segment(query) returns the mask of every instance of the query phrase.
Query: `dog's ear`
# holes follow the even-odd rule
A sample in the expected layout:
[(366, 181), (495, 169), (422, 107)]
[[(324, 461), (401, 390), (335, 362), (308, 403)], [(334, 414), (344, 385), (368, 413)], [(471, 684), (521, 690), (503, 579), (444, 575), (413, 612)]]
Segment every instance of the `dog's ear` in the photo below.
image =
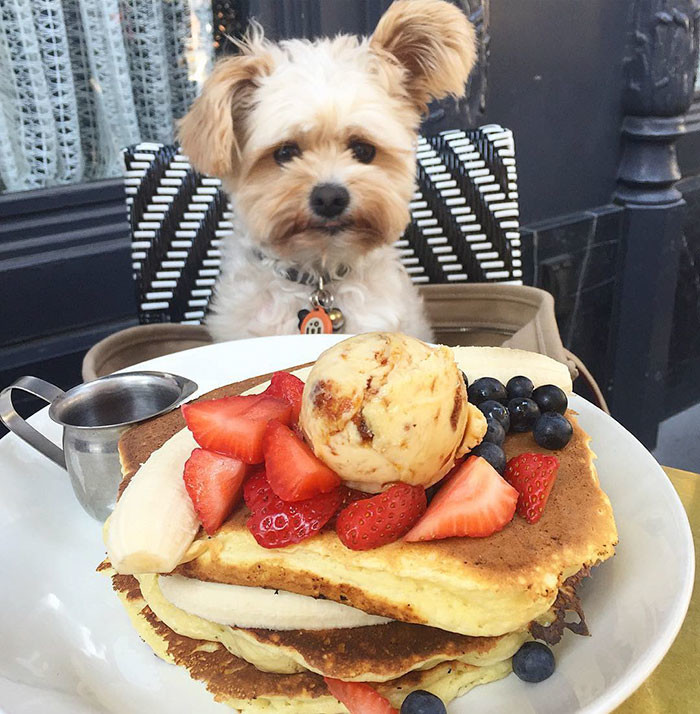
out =
[(265, 53), (248, 45), (242, 45), (242, 54), (220, 60), (205, 83), (201, 93), (192, 105), (188, 113), (179, 121), (178, 138), (183, 150), (193, 166), (200, 172), (220, 177), (231, 175), (240, 157), (244, 138), (244, 122), (246, 113), (250, 110), (258, 79), (271, 70), (271, 60)]
[(423, 111), (431, 99), (439, 99), (449, 95), (460, 97), (464, 95), (466, 82), (476, 59), (476, 45), (474, 28), (460, 9), (445, 0), (396, 0), (381, 17), (370, 41), (370, 47), (380, 55), (386, 54), (403, 68), (405, 85), (411, 100)]

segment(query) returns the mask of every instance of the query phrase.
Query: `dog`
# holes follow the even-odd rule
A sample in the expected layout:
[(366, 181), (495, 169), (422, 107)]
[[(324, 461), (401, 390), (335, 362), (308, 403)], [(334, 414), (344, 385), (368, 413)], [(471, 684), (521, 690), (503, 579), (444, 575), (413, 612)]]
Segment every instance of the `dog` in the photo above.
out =
[(222, 266), (206, 324), (215, 341), (300, 332), (330, 332), (399, 331), (429, 341), (432, 335), (422, 301), (404, 268), (394, 245), (410, 221), (409, 203), (415, 189), (415, 145), (421, 118), (430, 100), (462, 95), (476, 56), (474, 29), (460, 9), (444, 0), (398, 0), (388, 7), (370, 38), (343, 35), (313, 41), (296, 39), (273, 43), (265, 39), (261, 28), (254, 24), (234, 56), (220, 60), (178, 128), (181, 148), (197, 171), (220, 178), (231, 199), (234, 215), (233, 234), (222, 242)]

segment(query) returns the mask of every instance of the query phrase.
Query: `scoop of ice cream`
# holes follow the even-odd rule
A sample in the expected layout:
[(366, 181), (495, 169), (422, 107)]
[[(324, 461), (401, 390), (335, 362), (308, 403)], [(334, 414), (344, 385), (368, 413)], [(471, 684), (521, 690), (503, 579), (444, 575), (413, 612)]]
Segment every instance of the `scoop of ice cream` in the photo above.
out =
[(449, 471), (458, 456), (469, 447), (463, 445), (469, 412), (464, 381), (448, 347), (432, 347), (414, 338), (392, 333), (370, 333), (350, 338), (330, 348), (318, 358), (307, 379), (303, 395), (300, 424), (315, 454), (339, 475), (349, 486), (370, 492), (379, 492), (389, 483), (400, 481), (426, 487), (436, 482)]
[(468, 452), (481, 443), (486, 432), (488, 426), (486, 418), (482, 412), (474, 404), (468, 403), (468, 408), (467, 423), (462, 443), (459, 449), (458, 456)]

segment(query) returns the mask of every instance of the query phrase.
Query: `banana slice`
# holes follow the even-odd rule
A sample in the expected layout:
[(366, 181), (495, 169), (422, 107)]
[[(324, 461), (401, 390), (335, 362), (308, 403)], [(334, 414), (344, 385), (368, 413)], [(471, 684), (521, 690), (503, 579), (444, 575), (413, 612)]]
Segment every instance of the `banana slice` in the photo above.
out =
[(452, 348), (458, 366), (466, 374), (470, 384), (482, 377), (494, 377), (505, 385), (511, 377), (521, 375), (530, 378), (536, 387), (546, 384), (555, 384), (568, 394), (572, 392), (572, 382), (570, 373), (566, 365), (542, 354), (512, 348), (481, 346), (460, 346)]
[(185, 463), (197, 445), (189, 430), (183, 429), (172, 437), (158, 450), (154, 451), (133, 477), (118, 502), (105, 527), (105, 541), (108, 555), (114, 569), (120, 574), (165, 573), (172, 571), (184, 559), (198, 531), (200, 524), (184, 484), (183, 471)]
[(169, 602), (182, 610), (206, 620), (220, 624), (248, 628), (261, 628), (275, 630), (294, 630), (301, 629), (312, 630), (359, 627), (387, 623), (390, 619), (368, 614), (355, 608), (329, 600), (318, 599), (285, 591), (202, 581), (176, 575), (158, 577), (161, 593)]

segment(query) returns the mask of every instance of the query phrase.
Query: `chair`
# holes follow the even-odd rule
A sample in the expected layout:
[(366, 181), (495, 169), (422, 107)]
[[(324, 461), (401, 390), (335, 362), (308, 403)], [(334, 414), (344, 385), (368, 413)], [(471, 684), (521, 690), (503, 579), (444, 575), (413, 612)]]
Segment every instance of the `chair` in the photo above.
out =
[[(512, 132), (494, 124), (472, 131), (454, 130), (419, 139), (417, 150), (418, 188), (411, 203), (412, 221), (397, 244), (403, 262), (414, 283), (420, 285), (441, 283), (490, 282), (522, 283), (517, 184)], [(132, 253), (140, 323), (167, 322), (198, 324), (203, 320), (220, 267), (220, 242), (231, 229), (231, 207), (218, 179), (195, 173), (176, 145), (139, 144), (125, 151), (127, 205), (132, 237)]]

